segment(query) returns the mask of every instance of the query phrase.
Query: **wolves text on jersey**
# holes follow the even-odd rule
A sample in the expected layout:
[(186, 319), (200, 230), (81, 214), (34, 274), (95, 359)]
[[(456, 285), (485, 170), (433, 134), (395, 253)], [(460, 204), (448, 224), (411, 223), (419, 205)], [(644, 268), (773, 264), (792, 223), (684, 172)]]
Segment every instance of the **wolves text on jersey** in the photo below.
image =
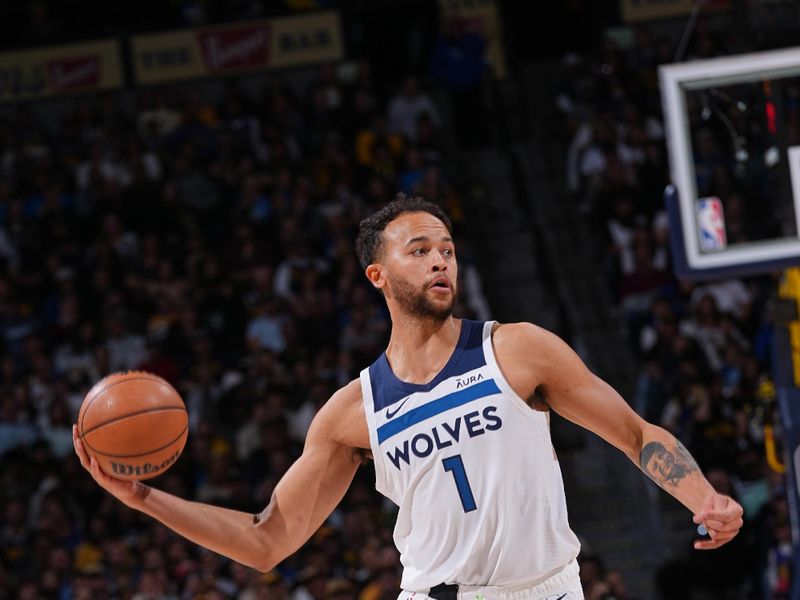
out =
[(473, 438), (490, 432), (499, 430), (503, 424), (501, 419), (497, 414), (497, 406), (487, 406), (481, 411), (476, 410), (455, 417), (432, 427), (430, 431), (418, 433), (385, 453), (396, 469), (401, 470), (404, 462), (407, 466), (414, 457), (423, 458), (428, 456), (435, 450), (439, 450), (451, 446), (463, 438)]

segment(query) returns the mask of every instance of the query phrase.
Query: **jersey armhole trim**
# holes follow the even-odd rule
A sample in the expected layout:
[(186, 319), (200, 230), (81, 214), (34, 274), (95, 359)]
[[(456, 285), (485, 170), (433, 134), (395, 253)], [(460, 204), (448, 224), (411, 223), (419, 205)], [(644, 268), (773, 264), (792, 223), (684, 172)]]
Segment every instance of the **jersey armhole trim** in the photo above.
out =
[(509, 400), (514, 408), (527, 417), (534, 420), (543, 420), (549, 424), (549, 413), (546, 411), (537, 411), (530, 407), (512, 388), (503, 375), (495, 356), (493, 345), (493, 328), (499, 324), (495, 321), (488, 321), (484, 323), (482, 341), (484, 356), (487, 365), (492, 373), (492, 375), (501, 391)]
[(384, 493), (385, 487), (385, 468), (377, 437), (377, 427), (375, 419), (374, 402), (369, 368), (364, 368), (360, 374), (360, 379), (365, 416), (366, 416), (376, 476), (376, 488), (379, 492)]

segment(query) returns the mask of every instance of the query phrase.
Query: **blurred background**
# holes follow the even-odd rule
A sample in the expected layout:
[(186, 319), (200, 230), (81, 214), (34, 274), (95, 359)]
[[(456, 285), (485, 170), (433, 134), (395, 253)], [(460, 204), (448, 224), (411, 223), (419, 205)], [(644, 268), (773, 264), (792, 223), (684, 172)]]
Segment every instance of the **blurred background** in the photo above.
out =
[[(461, 279), (457, 316), (506, 321), (529, 320), (558, 333), (645, 418), (670, 430), (691, 450), (713, 485), (745, 506), (745, 526), (735, 541), (712, 553), (694, 552), (691, 514), (652, 484), (622, 455), (591, 434), (554, 417), (553, 433), (565, 480), (572, 525), (582, 540), (581, 575), (588, 600), (789, 599), (792, 542), (771, 352), (779, 274), (694, 283), (673, 277), (662, 193), (669, 178), (657, 65), (792, 45), (800, 39), (800, 5), (782, 0), (570, 0), (537, 3), (506, 0), (142, 0), (122, 3), (93, 0), (4, 1), (0, 3), (0, 598), (388, 600), (399, 594), (400, 563), (391, 538), (396, 508), (374, 491), (374, 470), (365, 465), (339, 508), (305, 546), (271, 573), (261, 574), (197, 547), (104, 494), (82, 470), (72, 452), (71, 426), (84, 395), (95, 381), (114, 370), (145, 369), (172, 381), (188, 405), (191, 435), (181, 459), (153, 484), (181, 496), (256, 513), (267, 503), (276, 482), (298, 455), (311, 418), (327, 397), (382, 353), (389, 329), (388, 313), (358, 268), (353, 246), (358, 221), (402, 191), (440, 202), (454, 219)], [(780, 227), (742, 183), (725, 129), (711, 121), (697, 139), (698, 175), (741, 191), (738, 208), (727, 212), (729, 230), (746, 237)], [(800, 87), (787, 94), (786, 117), (796, 132), (800, 117)]]

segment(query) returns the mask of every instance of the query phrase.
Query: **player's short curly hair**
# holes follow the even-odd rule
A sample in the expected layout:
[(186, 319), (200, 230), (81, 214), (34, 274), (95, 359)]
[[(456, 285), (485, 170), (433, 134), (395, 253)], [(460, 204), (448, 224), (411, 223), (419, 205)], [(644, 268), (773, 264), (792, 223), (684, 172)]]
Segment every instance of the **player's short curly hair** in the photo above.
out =
[(404, 193), (399, 193), (385, 206), (360, 222), (358, 235), (356, 239), (356, 251), (361, 267), (365, 268), (374, 262), (379, 252), (382, 241), (382, 234), (388, 224), (402, 214), (416, 212), (427, 212), (441, 221), (452, 234), (452, 224), (449, 218), (440, 206), (421, 197), (407, 197)]

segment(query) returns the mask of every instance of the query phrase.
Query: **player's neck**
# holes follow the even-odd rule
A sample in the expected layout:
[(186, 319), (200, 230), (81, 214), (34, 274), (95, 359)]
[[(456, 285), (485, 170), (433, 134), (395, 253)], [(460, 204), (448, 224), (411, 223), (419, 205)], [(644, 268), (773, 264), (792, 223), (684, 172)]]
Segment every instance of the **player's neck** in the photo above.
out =
[(398, 378), (405, 382), (423, 384), (429, 382), (447, 363), (458, 341), (462, 325), (462, 321), (451, 316), (444, 321), (437, 322), (410, 317), (402, 317), (393, 319), (391, 336), (386, 351), (386, 355), (393, 372)]

